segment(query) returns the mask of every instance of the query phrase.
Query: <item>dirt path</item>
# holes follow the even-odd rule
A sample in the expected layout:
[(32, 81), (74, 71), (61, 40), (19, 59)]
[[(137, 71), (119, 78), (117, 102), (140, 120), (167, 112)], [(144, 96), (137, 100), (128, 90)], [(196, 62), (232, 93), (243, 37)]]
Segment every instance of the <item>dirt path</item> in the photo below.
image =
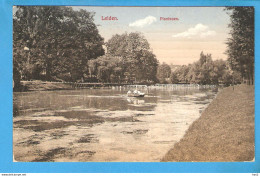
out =
[(229, 87), (222, 90), (202, 114), (200, 118), (192, 124), (182, 140), (176, 144), (174, 146), (165, 156), (161, 161), (236, 161), (250, 161), (254, 160), (255, 150), (254, 142), (255, 138), (254, 133), (255, 132), (254, 127), (254, 86), (242, 85), (235, 86), (234, 92), (232, 87)]

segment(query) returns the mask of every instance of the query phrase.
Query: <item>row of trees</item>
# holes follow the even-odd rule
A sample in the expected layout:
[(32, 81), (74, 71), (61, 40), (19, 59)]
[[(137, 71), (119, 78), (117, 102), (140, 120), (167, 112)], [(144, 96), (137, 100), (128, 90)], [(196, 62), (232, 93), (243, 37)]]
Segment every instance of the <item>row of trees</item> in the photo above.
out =
[(75, 81), (83, 77), (84, 73), (88, 70), (87, 65), (88, 60), (94, 59), (104, 54), (104, 50), (102, 46), (104, 42), (103, 38), (99, 35), (98, 30), (93, 20), (94, 13), (88, 12), (84, 10), (76, 11), (69, 7), (55, 6), (37, 6), (33, 7), (29, 6), (18, 6), (13, 21), (13, 48), (14, 76), (20, 77), (25, 80), (33, 79), (50, 80), (68, 80)]
[(213, 84), (217, 85), (220, 84), (224, 84), (228, 85), (232, 83), (232, 82), (236, 83), (240, 83), (241, 81), (241, 77), (239, 72), (234, 72), (231, 70), (227, 61), (219, 60), (217, 60), (213, 61), (211, 55), (209, 54), (205, 54), (201, 51), (200, 58), (198, 61), (193, 63), (194, 64), (184, 65), (179, 67), (173, 71), (172, 72), (170, 66), (164, 63), (158, 67), (157, 77), (161, 84), (162, 83), (180, 83), (203, 84)]
[[(69, 7), (53, 6), (18, 6), (14, 16), (13, 22), (14, 26), (13, 36), (14, 80), (16, 84), (19, 83), (19, 79), (28, 80), (34, 79), (52, 81), (70, 81), (74, 82), (79, 81), (121, 82), (137, 81), (155, 81), (158, 61), (151, 50), (148, 42), (141, 33), (134, 33), (118, 35), (114, 35), (108, 42), (104, 43), (104, 39), (100, 35), (93, 19), (94, 13), (88, 12), (84, 10), (76, 11)], [(104, 47), (108, 51), (105, 55)]]
[(220, 60), (212, 61), (211, 55), (205, 55), (201, 52), (200, 60), (194, 63), (187, 66), (183, 66), (174, 71), (169, 78), (170, 68), (167, 64), (162, 64), (158, 69), (157, 77), (161, 83), (169, 82), (174, 83), (182, 82), (183, 83), (213, 84), (223, 83), (228, 84), (233, 83), (246, 82), (249, 84), (254, 84), (254, 17), (254, 7), (226, 7), (225, 10), (229, 14), (230, 18), (230, 23), (228, 27), (230, 28), (230, 36), (227, 40), (227, 47), (226, 54), (229, 56), (227, 61)]
[(230, 16), (231, 21), (229, 25), (230, 31), (230, 36), (227, 41), (228, 48), (226, 52), (228, 56), (228, 61), (230, 66), (234, 73), (239, 72), (244, 80), (248, 82), (248, 84), (254, 84), (254, 7), (226, 7), (225, 9)]
[(13, 22), (13, 57), (14, 77), (15, 85), (19, 85), (20, 79), (26, 80), (35, 79), (51, 81), (75, 81), (109, 82), (120, 83), (125, 82), (129, 83), (138, 82), (183, 83), (214, 84), (236, 82), (240, 82), (242, 77), (252, 83), (254, 82), (254, 7), (227, 7), (226, 9), (230, 15), (231, 21), (229, 26), (231, 30), (227, 43), (228, 49), (226, 52), (228, 56), (228, 61), (219, 60), (213, 61), (210, 55), (202, 52), (198, 61), (192, 64), (186, 66), (182, 66), (172, 72), (170, 67), (164, 63), (159, 66), (156, 57), (152, 52), (148, 42), (143, 35), (137, 32), (128, 34), (115, 35), (105, 43), (102, 37), (99, 33), (93, 18), (95, 14), (84, 10), (76, 11), (69, 7), (55, 6), (18, 6), (14, 15)]

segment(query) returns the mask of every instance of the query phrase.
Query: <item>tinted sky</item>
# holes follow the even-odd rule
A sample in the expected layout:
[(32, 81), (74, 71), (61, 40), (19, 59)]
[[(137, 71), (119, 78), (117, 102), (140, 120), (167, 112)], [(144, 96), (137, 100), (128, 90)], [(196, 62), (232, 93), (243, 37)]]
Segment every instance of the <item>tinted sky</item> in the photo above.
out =
[[(227, 26), (229, 22), (229, 17), (223, 9), (223, 7), (74, 7), (74, 9), (85, 9), (96, 13), (94, 18), (101, 35), (105, 38), (105, 42), (115, 34), (121, 34), (125, 32), (133, 32), (137, 31), (144, 34), (157, 58), (161, 63), (165, 62), (169, 64), (176, 64), (178, 65), (191, 63), (199, 59), (199, 55), (201, 51), (212, 54), (213, 59), (226, 59), (226, 55), (224, 53), (226, 49), (226, 45), (225, 42), (229, 32)], [(108, 16), (117, 17), (118, 21), (109, 21), (101, 20), (102, 16), (104, 17)], [(160, 17), (165, 17), (178, 18), (178, 21), (160, 21)]]

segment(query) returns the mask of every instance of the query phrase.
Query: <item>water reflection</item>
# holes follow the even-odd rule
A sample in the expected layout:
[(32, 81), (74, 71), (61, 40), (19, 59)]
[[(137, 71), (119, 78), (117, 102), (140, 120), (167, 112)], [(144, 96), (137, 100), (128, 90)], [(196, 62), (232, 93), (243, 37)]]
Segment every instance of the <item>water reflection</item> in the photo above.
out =
[(127, 98), (127, 101), (132, 104), (136, 105), (140, 105), (145, 104), (145, 100), (144, 99), (134, 98)]
[(193, 89), (189, 88), (179, 89), (154, 89), (145, 87), (146, 96), (142, 98), (126, 97), (127, 90), (122, 89), (102, 89), (61, 91), (14, 93), (14, 121), (13, 119), (14, 156), (15, 160), (20, 161), (160, 161), (160, 158), (184, 135), (190, 124), (199, 117), (201, 112), (210, 102), (214, 98), (216, 91), (212, 89)]

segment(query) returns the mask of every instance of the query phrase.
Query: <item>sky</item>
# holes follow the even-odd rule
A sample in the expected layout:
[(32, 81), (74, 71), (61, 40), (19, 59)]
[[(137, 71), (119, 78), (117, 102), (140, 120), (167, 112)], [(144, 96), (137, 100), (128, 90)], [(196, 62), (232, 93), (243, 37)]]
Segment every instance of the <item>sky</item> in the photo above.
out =
[[(228, 26), (230, 18), (223, 9), (223, 7), (103, 7), (79, 6), (77, 7), (73, 7), (75, 10), (84, 9), (88, 11), (95, 12), (94, 21), (98, 26), (99, 31), (102, 36), (107, 42), (113, 35), (134, 32), (141, 32), (149, 42), (153, 52), (156, 56), (160, 63), (164, 62), (168, 64), (181, 65), (185, 65), (197, 61), (201, 52), (213, 54), (212, 55), (213, 60), (220, 59), (226, 59), (227, 57), (224, 53), (226, 49), (226, 45), (225, 43), (228, 36), (229, 30)], [(118, 20), (101, 20), (106, 17), (116, 17)], [(160, 20), (160, 17), (169, 18), (178, 18), (178, 20)]]

